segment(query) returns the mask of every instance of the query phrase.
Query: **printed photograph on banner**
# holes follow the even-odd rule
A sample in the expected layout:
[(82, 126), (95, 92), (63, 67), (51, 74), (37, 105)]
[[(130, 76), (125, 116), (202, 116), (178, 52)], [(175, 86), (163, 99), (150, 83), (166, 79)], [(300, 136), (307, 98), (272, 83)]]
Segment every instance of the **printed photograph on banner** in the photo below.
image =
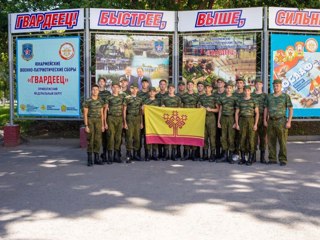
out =
[(119, 80), (123, 78), (127, 78), (128, 88), (133, 83), (137, 83), (141, 90), (143, 79), (147, 79), (150, 87), (157, 87), (160, 80), (169, 78), (169, 38), (165, 36), (119, 35), (96, 35), (96, 41), (95, 45), (96, 49), (96, 82), (100, 77), (104, 77), (107, 81), (107, 87), (110, 91), (112, 80)]
[(183, 81), (192, 80), (196, 83), (200, 81), (210, 82), (209, 83), (214, 85), (217, 78), (223, 78), (227, 81), (235, 81), (237, 77), (241, 77), (245, 79), (246, 83), (252, 85), (256, 77), (257, 46), (256, 41), (257, 37), (255, 33), (248, 33), (246, 34), (223, 34), (192, 35), (183, 37), (183, 62), (182, 71)]
[(294, 116), (306, 117), (309, 116), (319, 116), (320, 110), (320, 104), (319, 100), (320, 96), (320, 51), (319, 47), (320, 41), (320, 36), (312, 35), (277, 34), (272, 34), (271, 39), (271, 72), (270, 87), (272, 93), (273, 89), (272, 83), (274, 79), (281, 79), (282, 81), (283, 92), (284, 92), (290, 95), (295, 110), (294, 112)]

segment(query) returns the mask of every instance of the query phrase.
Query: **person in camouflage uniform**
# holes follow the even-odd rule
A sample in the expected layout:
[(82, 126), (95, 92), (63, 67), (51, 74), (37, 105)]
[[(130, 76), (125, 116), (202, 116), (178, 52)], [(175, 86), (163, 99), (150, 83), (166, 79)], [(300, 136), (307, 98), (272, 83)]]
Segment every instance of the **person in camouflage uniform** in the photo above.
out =
[[(200, 101), (201, 98), (205, 96), (205, 91), (204, 82), (202, 81), (198, 81), (197, 84), (198, 97), (198, 101)], [(196, 147), (195, 154), (195, 160), (193, 161), (196, 161), (201, 158), (200, 153), (200, 147)]]
[[(167, 88), (167, 84), (168, 86), (167, 80), (163, 79), (162, 78), (159, 82), (159, 86), (160, 90), (156, 95), (156, 100), (157, 98), (160, 102), (161, 104), (161, 99), (168, 95)], [(165, 149), (164, 148), (164, 144), (158, 144), (158, 157), (162, 159), (164, 158), (164, 153)]]
[[(161, 101), (161, 106), (166, 107), (179, 108), (183, 105), (182, 104), (180, 97), (176, 96), (175, 93), (175, 87), (173, 84), (169, 84), (168, 89), (168, 95), (162, 98)], [(176, 145), (171, 145), (171, 160), (176, 160)], [(164, 153), (163, 160), (169, 160), (169, 149), (170, 145), (165, 145), (165, 149)]]
[(119, 81), (120, 83), (120, 90), (119, 94), (122, 94), (124, 97), (129, 95), (131, 94), (130, 90), (128, 86), (129, 82), (128, 84), (128, 79), (125, 77), (120, 77)]
[[(101, 77), (98, 79), (99, 91), (99, 96), (104, 103), (105, 101), (105, 99), (112, 94), (106, 89), (106, 82), (105, 78)], [(103, 162), (107, 162), (106, 152), (107, 138), (107, 131), (103, 131), (105, 132), (102, 132), (102, 142), (103, 154), (102, 152), (101, 157), (103, 161)]]
[[(264, 117), (264, 124), (267, 129), (268, 140), (269, 158), (269, 164), (276, 164), (277, 162), (276, 151), (277, 153), (277, 140), (280, 146), (280, 150), (278, 156), (279, 161), (281, 166), (285, 166), (287, 163), (287, 153), (286, 144), (287, 140), (288, 130), (291, 126), (292, 117), (293, 113), (293, 106), (289, 95), (282, 92), (282, 81), (277, 79), (273, 80), (274, 93), (268, 95), (265, 102)], [(288, 120), (286, 118), (286, 110), (289, 109)]]
[[(140, 161), (141, 159), (138, 154), (138, 150), (140, 149), (140, 131), (143, 126), (142, 119), (142, 113), (141, 109), (143, 101), (142, 98), (138, 97), (137, 95), (139, 88), (137, 83), (133, 83), (130, 87), (131, 91), (131, 95), (125, 97), (123, 101), (123, 117), (124, 129), (126, 129), (126, 142), (127, 158), (126, 163), (130, 163), (132, 159), (135, 160)], [(132, 155), (132, 149), (133, 151), (133, 158)]]
[[(158, 160), (157, 147), (158, 147), (157, 144), (146, 144), (146, 155), (145, 157), (146, 161), (149, 161), (151, 157), (151, 159), (156, 161)], [(156, 88), (152, 87), (149, 92), (149, 98), (144, 101), (143, 104), (143, 109), (144, 111), (144, 106), (148, 105), (153, 106), (160, 106), (160, 100), (155, 98), (156, 94)], [(149, 156), (152, 154), (152, 157)]]
[[(247, 166), (252, 165), (253, 160), (253, 156), (255, 149), (254, 142), (255, 132), (257, 128), (259, 117), (259, 110), (258, 105), (255, 100), (251, 96), (251, 88), (249, 84), (244, 87), (244, 97), (237, 100), (236, 104), (235, 121), (236, 129), (240, 131), (240, 142), (241, 158), (239, 162), (240, 165), (246, 163)], [(248, 161), (246, 162), (245, 154), (247, 149), (247, 142), (249, 145), (249, 152)]]
[[(183, 108), (197, 108), (198, 100), (199, 99), (198, 94), (197, 95), (194, 91), (194, 84), (192, 80), (188, 80), (187, 83), (187, 92), (180, 97), (181, 99), (182, 104)], [(184, 145), (184, 149), (183, 160), (187, 160), (190, 159), (194, 161), (195, 159), (195, 152), (196, 148), (197, 147), (193, 146)], [(190, 148), (191, 150), (191, 155), (190, 152)]]
[(262, 91), (263, 87), (262, 79), (258, 78), (255, 81), (255, 91), (252, 95), (252, 98), (255, 99), (259, 106), (259, 117), (258, 128), (256, 132), (255, 133), (255, 145), (254, 160), (255, 163), (256, 159), (256, 153), (258, 144), (259, 142), (260, 158), (260, 162), (262, 163), (266, 163), (265, 159), (266, 141), (267, 130), (263, 123), (264, 106), (266, 97), (267, 97), (267, 94)]
[(184, 67), (182, 71), (182, 76), (187, 80), (192, 80), (198, 76), (199, 74), (199, 73), (198, 69), (194, 66), (193, 61), (192, 59), (187, 59)]
[(120, 151), (122, 138), (123, 120), (123, 95), (120, 94), (120, 86), (118, 81), (114, 81), (112, 84), (112, 95), (105, 99), (105, 105), (104, 111), (105, 121), (105, 126), (108, 131), (107, 134), (107, 143), (108, 157), (108, 161), (121, 162), (120, 155)]
[[(216, 81), (216, 86), (213, 86), (214, 88), (218, 88), (217, 89), (214, 93), (215, 98), (218, 103), (220, 98), (220, 97), (225, 95), (225, 80), (222, 78), (218, 78)], [(221, 144), (221, 137), (222, 133), (221, 132), (221, 128), (218, 128), (218, 126), (216, 126), (216, 158), (221, 158), (222, 145)], [(217, 120), (218, 118), (218, 114), (220, 113), (215, 113), (216, 117)], [(218, 121), (217, 122), (218, 124)]]
[(206, 74), (204, 76), (204, 83), (208, 83), (209, 84), (213, 87), (215, 87), (217, 78), (216, 74), (213, 72), (213, 68), (212, 63), (207, 63), (205, 68), (206, 70)]
[[(244, 96), (244, 92), (245, 80), (241, 78), (237, 78), (236, 81), (236, 89), (233, 94), (234, 97), (238, 100), (243, 98)], [(235, 132), (235, 155), (238, 155), (239, 157), (240, 147), (240, 131), (236, 129)]]
[(223, 151), (221, 158), (217, 159), (217, 162), (224, 162), (228, 160), (230, 164), (233, 164), (232, 155), (235, 149), (234, 141), (235, 133), (235, 118), (234, 120), (236, 99), (232, 94), (234, 85), (231, 81), (224, 85), (226, 86), (226, 93), (220, 97), (218, 101), (219, 105), (218, 128), (221, 128), (222, 130), (221, 142)]
[(99, 158), (99, 154), (101, 146), (101, 133), (104, 132), (104, 127), (103, 108), (104, 104), (99, 95), (99, 85), (93, 85), (91, 89), (91, 98), (86, 99), (83, 104), (83, 114), (84, 118), (85, 130), (87, 134), (88, 145), (87, 150), (87, 165), (92, 167), (93, 163), (92, 158), (92, 153), (94, 153), (94, 161), (98, 164), (102, 164)]
[(178, 84), (178, 93), (177, 91), (176, 96), (180, 97), (180, 99), (182, 95), (186, 93), (186, 86), (184, 81), (180, 81)]
[[(207, 83), (205, 83), (205, 87), (206, 95), (199, 100), (199, 106), (204, 108), (206, 109), (205, 130), (205, 144), (203, 150), (203, 159), (206, 160), (210, 160), (208, 161), (213, 162), (215, 161), (216, 135), (216, 117), (215, 112), (216, 114), (219, 110), (219, 106), (217, 101), (215, 97), (212, 93), (213, 88), (211, 84)], [(208, 151), (209, 147), (210, 147), (211, 153), (210, 157), (209, 158)]]

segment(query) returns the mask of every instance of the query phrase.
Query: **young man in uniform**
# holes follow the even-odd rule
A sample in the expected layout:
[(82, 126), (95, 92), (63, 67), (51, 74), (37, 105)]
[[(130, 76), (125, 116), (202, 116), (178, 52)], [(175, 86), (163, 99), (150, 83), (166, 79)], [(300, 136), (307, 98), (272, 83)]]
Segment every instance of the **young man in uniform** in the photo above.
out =
[[(206, 109), (205, 130), (205, 144), (203, 150), (203, 159), (205, 160), (209, 160), (210, 162), (214, 162), (216, 157), (215, 155), (216, 143), (216, 126), (217, 126), (215, 113), (218, 113), (219, 109), (219, 106), (215, 97), (212, 93), (213, 88), (211, 83), (205, 83), (205, 87), (206, 95), (199, 100), (199, 106), (204, 108)], [(209, 147), (210, 147), (211, 153), (210, 157), (209, 158), (208, 151)]]
[(112, 84), (112, 95), (106, 98), (104, 110), (105, 122), (105, 127), (108, 132), (107, 144), (108, 156), (108, 161), (112, 161), (116, 162), (121, 163), (120, 155), (123, 124), (123, 95), (120, 94), (120, 85), (118, 81), (114, 81)]
[(94, 153), (94, 162), (99, 165), (104, 163), (99, 159), (99, 154), (101, 146), (101, 138), (102, 138), (101, 134), (105, 129), (104, 125), (103, 110), (104, 103), (99, 96), (99, 85), (93, 85), (91, 89), (91, 98), (85, 100), (83, 104), (83, 112), (84, 118), (85, 130), (88, 135), (87, 161), (88, 167), (93, 165), (92, 157), (92, 153)]
[[(287, 150), (286, 146), (288, 130), (291, 126), (291, 124), (293, 113), (293, 106), (289, 95), (282, 92), (282, 81), (276, 78), (273, 82), (274, 93), (267, 96), (265, 104), (264, 115), (264, 124), (267, 129), (268, 138), (269, 160), (269, 164), (277, 164), (277, 155), (276, 157), (277, 149), (277, 140), (280, 146), (280, 150), (278, 156), (279, 161), (281, 166), (285, 166), (287, 163)], [(287, 108), (289, 110), (288, 119), (286, 117), (286, 112)]]
[(255, 81), (255, 91), (252, 95), (252, 98), (255, 99), (259, 107), (259, 117), (258, 128), (256, 132), (255, 133), (255, 145), (254, 160), (255, 163), (256, 159), (256, 153), (258, 144), (259, 142), (260, 158), (260, 163), (266, 163), (265, 159), (266, 141), (266, 137), (267, 133), (266, 128), (263, 123), (264, 106), (266, 97), (267, 97), (267, 94), (263, 92), (263, 84), (261, 79), (259, 78), (258, 77)]
[[(243, 165), (245, 162), (247, 166), (252, 165), (253, 160), (253, 156), (255, 149), (254, 142), (255, 132), (257, 128), (259, 117), (259, 110), (258, 105), (255, 100), (251, 96), (251, 88), (249, 84), (244, 87), (244, 97), (237, 100), (236, 105), (235, 119), (236, 129), (240, 131), (240, 144), (241, 158), (238, 164)], [(246, 162), (245, 156), (247, 148), (247, 143), (249, 143), (249, 150), (248, 148), (249, 154), (248, 161)]]
[(226, 85), (226, 94), (221, 96), (218, 101), (219, 105), (218, 128), (222, 129), (221, 133), (222, 133), (221, 139), (222, 149), (223, 149), (221, 158), (217, 159), (217, 162), (222, 162), (229, 161), (230, 165), (234, 163), (232, 157), (232, 155), (235, 149), (234, 141), (235, 133), (235, 118), (234, 120), (236, 99), (233, 95), (233, 84), (230, 80)]
[[(194, 83), (192, 80), (188, 80), (187, 83), (187, 92), (180, 97), (181, 99), (182, 104), (183, 108), (197, 108), (198, 100), (199, 100), (198, 93), (197, 95), (194, 91)], [(195, 159), (195, 152), (196, 148), (197, 147), (193, 146), (184, 145), (184, 149), (183, 160), (187, 160), (190, 159), (194, 161)], [(191, 148), (191, 152), (190, 154), (190, 150)]]
[(182, 95), (186, 93), (186, 88), (185, 83), (184, 81), (180, 81), (178, 84), (178, 91), (176, 95), (177, 96), (181, 98)]
[[(125, 97), (123, 103), (123, 115), (124, 129), (126, 129), (126, 137), (127, 163), (130, 163), (132, 159), (134, 160), (141, 161), (141, 159), (138, 155), (138, 151), (140, 148), (140, 132), (143, 125), (142, 120), (142, 109), (141, 111), (143, 100), (137, 96), (139, 88), (137, 83), (133, 83), (130, 87), (131, 95)], [(133, 151), (133, 158), (132, 155), (132, 149)]]
[[(181, 100), (179, 97), (175, 95), (175, 87), (173, 84), (169, 84), (168, 89), (168, 95), (162, 98), (161, 101), (161, 106), (165, 107), (180, 108), (182, 105)], [(171, 156), (171, 160), (176, 160), (176, 145), (171, 145)], [(170, 145), (165, 145), (165, 149), (164, 153), (163, 160), (169, 160), (169, 147)]]
[[(145, 144), (146, 152), (145, 159), (146, 161), (150, 161), (150, 159), (154, 160), (158, 161), (157, 146), (158, 148), (157, 144)], [(144, 101), (142, 109), (144, 110), (144, 106), (148, 105), (155, 106), (160, 106), (160, 100), (155, 98), (156, 94), (156, 88), (152, 87), (149, 92), (149, 98)], [(152, 157), (150, 157), (151, 155), (152, 153)]]
[[(198, 97), (198, 101), (200, 101), (201, 98), (205, 96), (205, 91), (204, 82), (202, 81), (198, 81), (197, 84)], [(195, 153), (195, 157), (194, 161), (198, 161), (196, 160), (200, 159), (200, 147), (196, 147)]]

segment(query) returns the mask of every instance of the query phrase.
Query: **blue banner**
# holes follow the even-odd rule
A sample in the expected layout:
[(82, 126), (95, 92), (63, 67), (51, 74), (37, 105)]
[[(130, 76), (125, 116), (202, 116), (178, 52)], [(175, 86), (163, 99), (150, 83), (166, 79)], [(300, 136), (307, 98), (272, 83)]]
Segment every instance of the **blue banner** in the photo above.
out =
[(17, 75), (17, 93), (18, 115), (23, 116), (31, 116), (70, 117), (80, 117), (80, 37), (57, 37), (55, 38), (39, 38), (17, 39), (16, 57), (17, 59), (16, 71)]
[(320, 117), (320, 50), (319, 46), (320, 42), (320, 36), (314, 35), (275, 34), (271, 34), (271, 61), (270, 88), (273, 93), (273, 79), (281, 79), (282, 81), (283, 92), (290, 94), (294, 109), (294, 117)]

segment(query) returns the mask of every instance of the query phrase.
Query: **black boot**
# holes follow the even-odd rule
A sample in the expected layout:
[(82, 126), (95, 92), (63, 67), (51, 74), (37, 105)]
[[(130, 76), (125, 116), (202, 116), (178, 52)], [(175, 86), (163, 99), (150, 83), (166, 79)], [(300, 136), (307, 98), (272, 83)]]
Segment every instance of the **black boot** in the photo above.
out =
[(226, 162), (227, 160), (227, 151), (224, 151), (223, 149), (222, 156), (222, 157), (217, 159), (216, 161), (220, 163), (221, 162)]
[(191, 150), (190, 159), (193, 161), (197, 161), (196, 155), (196, 151), (195, 150)]
[(216, 157), (215, 152), (214, 150), (211, 150), (211, 155), (209, 159), (209, 162), (215, 162), (216, 161)]
[(115, 150), (114, 153), (114, 162), (121, 163), (122, 162), (120, 158), (120, 151), (119, 150)]
[(201, 158), (205, 161), (209, 160), (208, 151), (208, 149), (203, 149), (203, 158)]
[(176, 155), (176, 159), (181, 159), (181, 147), (182, 146), (178, 145), (176, 151), (177, 149)]
[(152, 151), (152, 160), (158, 161), (157, 151), (158, 150), (154, 149)]
[(252, 163), (254, 163), (256, 162), (256, 151), (253, 152)]
[(251, 166), (253, 162), (254, 154), (250, 152), (248, 157), (248, 161), (246, 163), (247, 166)]
[(132, 159), (132, 154), (131, 150), (127, 150), (126, 155), (126, 163), (131, 163)]
[(105, 163), (107, 162), (107, 157), (106, 150), (107, 149), (103, 148), (103, 152), (100, 156), (104, 164)]
[(196, 160), (200, 159), (200, 147), (197, 147), (195, 151), (195, 158)]
[(163, 145), (158, 145), (158, 158), (161, 159), (164, 157), (164, 152)]
[(218, 146), (216, 149), (216, 153), (215, 154), (216, 158), (221, 158), (222, 156), (222, 152), (221, 154), (220, 149)]
[(138, 154), (138, 152), (139, 151), (135, 150), (133, 152), (133, 160), (140, 161), (141, 161), (141, 159)]
[(112, 150), (108, 150), (108, 153), (107, 164), (112, 164), (113, 160), (113, 157)]
[(184, 160), (189, 160), (190, 156), (190, 152), (189, 149), (184, 149), (183, 156), (184, 157), (180, 160), (186, 161)]
[(237, 163), (240, 165), (242, 165), (246, 163), (245, 154), (245, 152), (241, 151), (241, 158), (239, 162)]
[(227, 151), (227, 160), (229, 163), (230, 164), (234, 164), (234, 162), (232, 158), (232, 154), (233, 155), (231, 151)]
[(162, 160), (162, 161), (166, 161), (169, 160), (169, 149), (164, 149)]
[(176, 161), (176, 150), (177, 149), (173, 148), (171, 150), (171, 160)]
[(149, 152), (148, 150), (145, 150), (145, 161), (150, 161), (150, 157)]
[(87, 152), (87, 166), (93, 166), (92, 152)]
[(103, 165), (103, 161), (99, 158), (99, 153), (94, 153), (94, 163), (98, 165)]
[(260, 163), (265, 164), (266, 164), (265, 155), (265, 150), (261, 150), (260, 153)]

